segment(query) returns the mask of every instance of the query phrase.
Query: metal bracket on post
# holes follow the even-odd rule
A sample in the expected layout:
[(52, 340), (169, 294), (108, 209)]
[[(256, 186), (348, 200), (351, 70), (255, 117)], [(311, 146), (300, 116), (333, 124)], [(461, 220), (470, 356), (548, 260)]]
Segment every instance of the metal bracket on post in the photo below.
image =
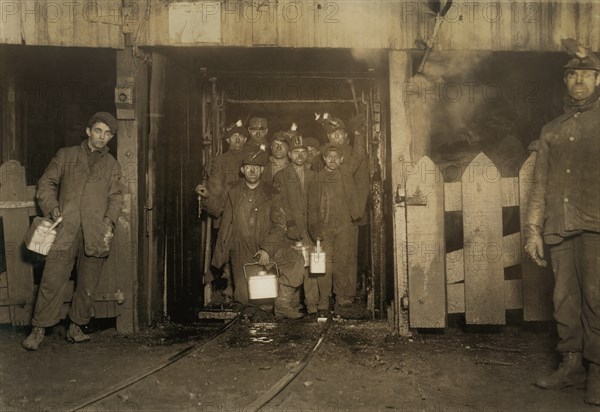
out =
[(418, 187), (414, 193), (410, 196), (406, 196), (405, 188), (399, 185), (398, 186), (395, 198), (396, 205), (401, 207), (408, 206), (427, 206), (427, 196), (423, 195), (423, 194)]

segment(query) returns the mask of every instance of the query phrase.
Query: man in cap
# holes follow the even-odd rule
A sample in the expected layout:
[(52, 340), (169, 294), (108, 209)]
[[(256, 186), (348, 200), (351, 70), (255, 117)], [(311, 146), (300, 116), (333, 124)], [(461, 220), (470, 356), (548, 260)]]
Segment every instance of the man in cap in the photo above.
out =
[(312, 164), (314, 160), (319, 154), (319, 148), (321, 144), (316, 138), (312, 137), (304, 137), (304, 143), (307, 147), (307, 155), (306, 164), (312, 168)]
[[(274, 183), (280, 191), (281, 203), (286, 216), (287, 238), (296, 242), (298, 246), (312, 246), (307, 225), (308, 191), (309, 186), (314, 180), (315, 174), (306, 163), (308, 153), (305, 140), (299, 133), (288, 137), (289, 153), (290, 163), (284, 168), (276, 173), (274, 177)], [(307, 307), (309, 315), (317, 313), (317, 303), (318, 297), (310, 302), (307, 296)], [(306, 296), (308, 290), (307, 285), (310, 281), (308, 272), (305, 271), (304, 287)], [(299, 305), (300, 300), (299, 296), (294, 298), (294, 304)]]
[[(224, 153), (216, 156), (208, 177), (208, 189), (213, 196), (218, 196), (222, 192), (227, 190), (238, 182), (241, 178), (240, 169), (243, 157), (248, 153), (245, 143), (247, 142), (248, 134), (247, 130), (241, 126), (243, 122), (239, 121), (225, 130), (224, 138), (228, 145), (228, 150)], [(222, 292), (226, 301), (231, 301), (233, 298), (233, 291), (230, 265), (226, 264), (223, 268), (222, 279), (227, 282), (227, 286)], [(213, 222), (213, 227), (218, 229), (220, 225), (220, 218), (215, 218)], [(198, 193), (199, 186), (195, 189)]]
[(248, 127), (248, 131), (250, 135), (250, 140), (248, 141), (248, 145), (251, 151), (255, 151), (259, 149), (266, 151), (269, 144), (268, 143), (267, 135), (268, 133), (268, 126), (267, 119), (262, 117), (252, 117), (249, 121)]
[(65, 293), (74, 264), (77, 259), (77, 280), (68, 315), (71, 321), (66, 338), (73, 343), (89, 341), (90, 337), (82, 331), (81, 326), (88, 324), (93, 314), (94, 293), (110, 248), (114, 229), (121, 212), (123, 197), (120, 181), (121, 171), (118, 163), (106, 146), (117, 132), (119, 122), (108, 112), (97, 112), (89, 119), (86, 131), (88, 137), (81, 145), (59, 149), (38, 182), (36, 197), (43, 214), (55, 220), (63, 219), (57, 228), (57, 237), (48, 254), (38, 292), (32, 324), (32, 331), (22, 344), (27, 350), (36, 350), (44, 338), (45, 328), (53, 326), (59, 321)]
[[(325, 113), (318, 121), (322, 124), (330, 144), (338, 145), (343, 148), (344, 154), (344, 161), (340, 166), (341, 174), (351, 176), (355, 185), (355, 198), (360, 215), (352, 222), (356, 225), (363, 225), (367, 222), (366, 211), (366, 206), (369, 193), (369, 174), (361, 129), (357, 124), (354, 129), (354, 147), (350, 145), (350, 141), (345, 123), (340, 118), (332, 117)], [(349, 294), (339, 301), (344, 307), (351, 306), (354, 300), (355, 292), (344, 291), (344, 294)], [(358, 277), (358, 262), (355, 256), (351, 261), (348, 270), (351, 276)], [(321, 170), (325, 167), (324, 156), (320, 156), (314, 161), (312, 166), (315, 171)], [(349, 246), (356, 256), (358, 249), (358, 243), (359, 231), (355, 230), (352, 242)], [(352, 119), (352, 123), (355, 124), (361, 123), (355, 119), (362, 117), (358, 116)], [(356, 279), (351, 283), (356, 285)]]
[[(351, 174), (344, 172), (341, 167), (345, 161), (347, 146), (331, 143), (327, 143), (320, 148), (325, 165), (324, 169), (318, 172), (309, 189), (308, 225), (311, 235), (315, 240), (320, 239), (326, 253), (326, 276), (315, 277), (316, 285), (310, 285), (306, 293), (307, 305), (316, 304), (319, 311), (328, 310), (333, 281), (333, 291), (337, 305), (341, 307), (350, 307), (355, 294), (357, 279), (356, 273), (350, 269), (356, 264), (356, 239), (358, 228), (355, 223), (362, 216), (362, 211), (358, 202), (356, 194), (357, 189)], [(312, 301), (314, 296), (313, 289), (318, 289), (318, 298), (316, 302)]]
[(544, 252), (544, 242), (549, 246), (551, 262), (555, 280), (553, 299), (559, 339), (557, 350), (563, 357), (556, 371), (539, 379), (535, 384), (541, 388), (550, 389), (583, 384), (586, 378), (582, 357), (589, 361), (585, 402), (600, 406), (600, 193), (598, 189), (600, 180), (600, 59), (582, 49), (583, 53), (577, 53), (565, 67), (564, 82), (566, 86), (565, 113), (544, 126), (537, 147), (535, 178), (530, 191), (525, 221), (525, 251), (534, 262), (545, 267)]
[(228, 150), (224, 153), (216, 156), (208, 177), (208, 188), (212, 194), (217, 195), (239, 181), (241, 177), (240, 169), (242, 160), (249, 150), (244, 146), (248, 138), (248, 134), (247, 130), (237, 123), (225, 130), (224, 138), (228, 145)]
[(210, 214), (223, 216), (212, 261), (214, 267), (221, 267), (230, 259), (233, 274), (235, 302), (249, 304), (248, 284), (244, 272), (244, 265), (257, 261), (261, 266), (273, 261), (277, 263), (280, 274), (279, 279), (279, 294), (275, 302), (275, 315), (295, 319), (303, 315), (290, 305), (295, 290), (302, 284), (304, 262), (301, 254), (292, 248), (293, 242), (286, 239), (286, 225), (285, 214), (279, 203), (277, 189), (261, 179), (268, 156), (260, 149), (256, 152), (247, 154), (242, 161), (241, 172), (244, 178), (229, 190), (217, 196), (212, 195), (206, 187), (200, 185), (198, 189), (200, 195), (206, 199), (205, 205)]
[(289, 151), (288, 133), (284, 131), (277, 131), (273, 136), (270, 147), (271, 153), (269, 157), (269, 162), (265, 165), (265, 169), (263, 177), (264, 182), (273, 183), (273, 178), (276, 173), (286, 167), (289, 163), (288, 153)]

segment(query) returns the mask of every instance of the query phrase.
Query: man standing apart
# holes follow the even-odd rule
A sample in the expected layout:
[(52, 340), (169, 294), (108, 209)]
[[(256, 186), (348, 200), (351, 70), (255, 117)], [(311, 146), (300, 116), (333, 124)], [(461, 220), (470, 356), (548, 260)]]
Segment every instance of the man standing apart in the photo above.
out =
[(109, 251), (114, 227), (121, 213), (123, 197), (119, 180), (121, 175), (120, 167), (106, 145), (117, 133), (118, 121), (108, 112), (99, 112), (90, 117), (86, 131), (88, 138), (82, 145), (59, 149), (38, 182), (37, 198), (43, 214), (55, 220), (62, 216), (63, 221), (57, 228), (57, 237), (47, 257), (36, 301), (31, 334), (21, 343), (27, 350), (36, 350), (44, 338), (45, 328), (53, 326), (60, 320), (60, 311), (73, 266), (77, 258), (77, 281), (68, 315), (71, 321), (66, 338), (71, 342), (83, 342), (91, 339), (79, 327), (88, 324), (93, 314), (94, 293)]
[(535, 180), (531, 189), (525, 224), (526, 237), (525, 250), (529, 257), (538, 265), (545, 266), (543, 243), (549, 245), (551, 262), (555, 280), (553, 300), (559, 339), (557, 350), (563, 355), (558, 369), (549, 375), (539, 379), (535, 384), (541, 388), (550, 389), (581, 384), (586, 380), (582, 356), (589, 361), (585, 402), (600, 405), (600, 193), (598, 189), (600, 180), (600, 61), (596, 56), (585, 54), (571, 59), (565, 67), (564, 81), (567, 88), (565, 104), (565, 113), (543, 127), (539, 141), (535, 170)]

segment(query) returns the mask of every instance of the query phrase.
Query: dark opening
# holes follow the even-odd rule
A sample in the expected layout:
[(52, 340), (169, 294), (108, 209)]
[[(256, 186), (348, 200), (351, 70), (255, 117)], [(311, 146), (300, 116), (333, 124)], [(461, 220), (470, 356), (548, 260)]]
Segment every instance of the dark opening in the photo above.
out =
[[(169, 316), (186, 318), (204, 304), (202, 281), (204, 273), (204, 238), (198, 213), (198, 203), (194, 188), (203, 178), (202, 158), (203, 120), (211, 121), (202, 111), (202, 95), (212, 95), (212, 79), (216, 79), (216, 88), (222, 95), (221, 127), (230, 125), (240, 119), (245, 123), (252, 116), (267, 117), (269, 124), (269, 135), (279, 130), (288, 130), (293, 122), (297, 123), (301, 135), (315, 137), (325, 143), (326, 137), (321, 127), (315, 120), (315, 112), (327, 112), (346, 121), (356, 114), (351, 87), (346, 79), (353, 79), (361, 108), (363, 98), (367, 99), (370, 85), (381, 67), (387, 67), (380, 53), (364, 53), (359, 56), (347, 50), (269, 49), (161, 49), (168, 61), (166, 97), (165, 142), (160, 145), (164, 172), (160, 178), (165, 192), (164, 213), (167, 302)], [(360, 297), (366, 299), (368, 279), (360, 274), (368, 271), (370, 264), (369, 225), (361, 227), (358, 252), (358, 285)], [(225, 143), (222, 151), (228, 150)]]

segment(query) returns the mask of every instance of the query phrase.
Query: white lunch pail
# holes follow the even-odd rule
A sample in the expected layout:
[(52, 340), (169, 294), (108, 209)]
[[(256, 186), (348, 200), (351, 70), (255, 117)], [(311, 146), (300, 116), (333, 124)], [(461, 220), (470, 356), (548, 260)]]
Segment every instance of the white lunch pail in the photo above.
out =
[(321, 250), (320, 241), (321, 240), (317, 240), (316, 248), (315, 251), (310, 254), (310, 272), (314, 274), (322, 274), (326, 273), (326, 256), (325, 252)]
[[(275, 262), (271, 262), (270, 265), (275, 268), (275, 272), (270, 272), (264, 266), (261, 270), (257, 263), (253, 263), (244, 265), (244, 274), (247, 280), (248, 286), (249, 299), (253, 300), (277, 298), (278, 294), (278, 269)], [(260, 269), (253, 274), (250, 274), (253, 268), (250, 267), (255, 267), (254, 269)]]
[(28, 250), (47, 256), (52, 246), (57, 235), (57, 231), (55, 229), (58, 224), (62, 222), (62, 215), (54, 222), (45, 218), (37, 217), (35, 218), (26, 235), (25, 240), (25, 244)]

